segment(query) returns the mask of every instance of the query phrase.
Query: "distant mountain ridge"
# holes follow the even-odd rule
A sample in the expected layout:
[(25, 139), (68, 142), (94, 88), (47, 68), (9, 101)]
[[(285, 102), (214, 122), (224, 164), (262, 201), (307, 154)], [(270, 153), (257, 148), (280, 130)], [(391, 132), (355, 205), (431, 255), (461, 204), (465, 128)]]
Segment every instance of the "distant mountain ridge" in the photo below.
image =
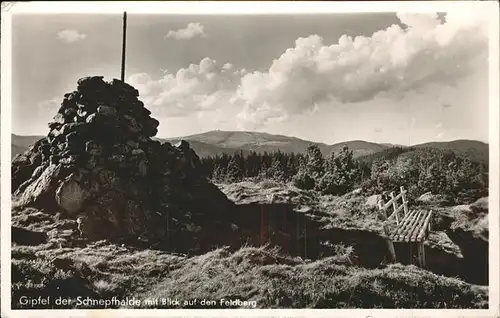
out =
[[(183, 140), (188, 141), (192, 147), (200, 157), (212, 156), (219, 155), (223, 153), (231, 154), (240, 151), (246, 154), (252, 151), (259, 152), (272, 152), (279, 151), (286, 152), (305, 153), (309, 144), (316, 144), (320, 148), (324, 155), (329, 155), (332, 151), (338, 153), (345, 144), (352, 150), (356, 158), (370, 155), (395, 147), (401, 147), (406, 148), (407, 146), (396, 145), (384, 143), (376, 143), (359, 140), (355, 140), (337, 143), (332, 145), (318, 142), (314, 142), (298, 138), (259, 132), (237, 131), (222, 131), (216, 130), (198, 134), (173, 138), (154, 138), (162, 142), (167, 141), (173, 143)], [(489, 148), (488, 144), (478, 141), (472, 140), (454, 140), (456, 141), (436, 142), (429, 142), (410, 146), (418, 148), (427, 147), (453, 151), (458, 154), (466, 156), (475, 161), (488, 162), (489, 154)], [(23, 152), (32, 144), (43, 136), (21, 136), (12, 134), (12, 157)]]
[(425, 147), (430, 148), (434, 148), (442, 150), (451, 150), (464, 156), (468, 158), (473, 161), (483, 162), (488, 163), (489, 159), (489, 148), (488, 144), (473, 140), (454, 140), (456, 141), (442, 142), (430, 142), (417, 145), (414, 147), (421, 148)]
[(204, 133), (181, 137), (164, 139), (163, 140), (171, 142), (176, 142), (182, 139), (192, 142), (207, 144), (221, 148), (222, 153), (225, 149), (228, 152), (240, 151), (247, 152), (253, 151), (260, 152), (271, 152), (280, 151), (284, 152), (305, 153), (309, 144), (316, 144), (321, 150), (324, 155), (328, 155), (332, 152), (339, 152), (346, 143), (353, 152), (355, 157), (374, 153), (390, 147), (391, 146), (358, 140), (343, 142), (330, 145), (324, 143), (305, 140), (295, 137), (258, 132), (236, 131), (211, 131)]

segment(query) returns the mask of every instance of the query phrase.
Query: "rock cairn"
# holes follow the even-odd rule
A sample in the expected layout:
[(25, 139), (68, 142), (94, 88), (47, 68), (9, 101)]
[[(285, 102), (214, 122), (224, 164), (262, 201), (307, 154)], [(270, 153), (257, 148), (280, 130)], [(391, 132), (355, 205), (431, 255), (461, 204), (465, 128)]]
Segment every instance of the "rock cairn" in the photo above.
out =
[(176, 146), (151, 139), (156, 135), (159, 122), (151, 117), (151, 113), (138, 98), (139, 92), (133, 87), (117, 79), (107, 82), (100, 76), (81, 78), (76, 91), (66, 94), (54, 119), (49, 125), (50, 131), (47, 136), (34, 144), (24, 153), (14, 158), (12, 165), (12, 179), (13, 205), (19, 207), (35, 206), (49, 213), (63, 212), (70, 218), (81, 219), (81, 232), (91, 240), (108, 239), (141, 239), (149, 242), (167, 240), (176, 227), (197, 228), (231, 204), (225, 195), (207, 181), (201, 172), (199, 158), (186, 141), (182, 141)]

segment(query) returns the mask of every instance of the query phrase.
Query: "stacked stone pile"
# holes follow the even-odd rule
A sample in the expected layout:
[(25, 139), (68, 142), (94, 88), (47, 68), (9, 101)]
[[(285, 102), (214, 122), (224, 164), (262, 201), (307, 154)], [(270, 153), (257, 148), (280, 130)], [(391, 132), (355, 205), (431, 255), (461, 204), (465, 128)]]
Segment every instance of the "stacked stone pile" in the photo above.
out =
[(63, 212), (70, 217), (83, 219), (82, 228), (84, 234), (91, 239), (136, 238), (141, 236), (156, 241), (162, 240), (168, 235), (165, 223), (172, 227), (172, 218), (181, 223), (194, 223), (190, 218), (194, 214), (200, 216), (198, 223), (203, 222), (228, 206), (230, 202), (218, 189), (207, 181), (200, 171), (200, 159), (185, 141), (175, 146), (150, 139), (157, 134), (158, 121), (151, 117), (151, 113), (138, 98), (138, 91), (130, 85), (116, 79), (106, 83), (102, 77), (89, 77), (78, 80), (77, 90), (65, 95), (53, 122), (49, 123), (50, 132), (21, 155), (14, 158), (12, 166), (12, 188), (15, 206), (33, 206), (54, 213)]

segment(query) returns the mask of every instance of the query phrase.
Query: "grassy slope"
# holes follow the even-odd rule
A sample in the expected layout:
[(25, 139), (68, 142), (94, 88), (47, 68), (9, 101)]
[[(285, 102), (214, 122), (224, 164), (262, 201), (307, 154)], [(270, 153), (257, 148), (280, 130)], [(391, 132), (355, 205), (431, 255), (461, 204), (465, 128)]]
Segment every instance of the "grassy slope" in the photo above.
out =
[(150, 250), (133, 250), (106, 244), (97, 244), (85, 248), (53, 249), (42, 247), (13, 247), (13, 300), (22, 295), (44, 295), (74, 297), (110, 298), (115, 296), (121, 299), (133, 296), (140, 299), (169, 297), (184, 300), (200, 299), (217, 300), (222, 298), (255, 301), (258, 308), (485, 308), (487, 304), (487, 288), (468, 284), (456, 279), (439, 276), (413, 266), (391, 265), (381, 269), (368, 270), (350, 265), (348, 255), (341, 255), (312, 262), (281, 256), (275, 249), (244, 247), (233, 254), (222, 248), (200, 256), (185, 258)]
[(303, 261), (279, 257), (277, 251), (252, 248), (244, 248), (233, 254), (228, 253), (221, 249), (192, 260), (181, 269), (175, 271), (166, 279), (152, 288), (146, 295), (165, 297), (175, 295), (181, 299), (189, 299), (198, 298), (215, 299), (236, 297), (245, 300), (255, 300), (258, 307), (265, 308), (397, 308), (423, 307), (430, 308), (484, 306), (484, 289), (478, 292), (476, 288), (454, 279), (441, 277), (411, 266), (392, 265), (382, 269), (368, 270), (348, 265), (348, 258), (344, 256), (332, 257), (308, 263)]
[[(237, 298), (244, 300), (256, 300), (258, 308), (302, 307), (331, 308), (485, 308), (487, 304), (487, 288), (466, 283), (458, 279), (440, 276), (416, 267), (397, 264), (371, 269), (356, 267), (350, 263), (349, 252), (345, 250), (335, 257), (324, 258), (313, 262), (281, 255), (276, 249), (244, 247), (234, 253), (222, 248), (203, 255), (189, 257), (145, 249), (135, 249), (99, 242), (89, 246), (68, 245), (63, 241), (63, 249), (54, 243), (32, 246), (13, 246), (12, 252), (13, 282), (13, 299), (21, 295), (52, 295), (102, 297), (176, 297), (180, 299), (204, 299)], [(377, 231), (374, 210), (365, 205), (366, 198), (357, 194), (349, 194), (343, 197), (318, 197), (315, 193), (269, 182), (262, 184), (245, 182), (231, 185), (219, 185), (229, 197), (240, 203), (289, 201), (297, 205), (299, 210), (310, 212), (318, 217), (328, 219), (327, 226), (337, 226), (345, 228), (360, 228)], [(38, 211), (32, 210), (13, 215), (16, 225), (36, 230), (47, 230), (54, 227), (54, 218)], [(458, 212), (459, 208), (448, 208), (447, 212), (457, 214), (452, 227), (468, 227), (470, 215)], [(454, 245), (445, 246), (446, 237), (437, 236), (431, 243), (453, 252)], [(71, 232), (71, 222), (55, 221), (60, 230)], [(484, 209), (484, 201), (472, 204)], [(467, 219), (458, 216), (467, 215)]]

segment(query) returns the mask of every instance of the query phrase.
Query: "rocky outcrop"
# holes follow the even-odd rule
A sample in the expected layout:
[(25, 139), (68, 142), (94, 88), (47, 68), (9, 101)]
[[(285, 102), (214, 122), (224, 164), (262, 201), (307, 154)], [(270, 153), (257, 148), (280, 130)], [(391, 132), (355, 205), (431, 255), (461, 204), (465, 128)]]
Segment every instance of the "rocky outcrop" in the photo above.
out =
[(371, 208), (376, 208), (378, 207), (378, 203), (382, 198), (382, 196), (380, 195), (371, 195), (366, 199), (365, 206)]
[(24, 153), (15, 157), (12, 164), (13, 207), (34, 207), (52, 214), (59, 212), (69, 218), (82, 220), (81, 228), (84, 236), (91, 240), (109, 239), (132, 240), (147, 237), (147, 242), (161, 242), (176, 225), (193, 224), (199, 226), (208, 219), (217, 219), (218, 214), (228, 210), (231, 203), (223, 193), (207, 181), (201, 172), (199, 158), (185, 140), (174, 146), (169, 143), (161, 143), (150, 138), (157, 134), (158, 121), (151, 117), (151, 113), (138, 98), (138, 90), (119, 80), (107, 82), (101, 77), (88, 77), (78, 80), (77, 90), (66, 94), (54, 119), (49, 125), (50, 130), (47, 136), (39, 140)]
[(446, 198), (442, 195), (437, 195), (433, 194), (430, 192), (426, 192), (416, 199), (416, 202), (420, 204), (427, 204), (440, 205), (446, 203)]

